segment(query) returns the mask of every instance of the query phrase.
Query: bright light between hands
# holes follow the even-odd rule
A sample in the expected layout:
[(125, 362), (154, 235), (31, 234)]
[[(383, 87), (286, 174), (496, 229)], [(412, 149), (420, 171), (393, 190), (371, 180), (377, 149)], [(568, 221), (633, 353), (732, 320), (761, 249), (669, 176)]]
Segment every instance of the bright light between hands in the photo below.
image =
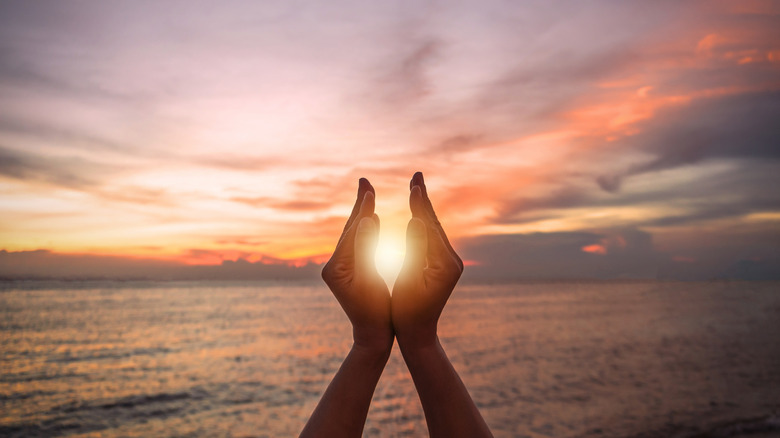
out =
[(397, 236), (385, 235), (380, 235), (376, 250), (375, 259), (377, 270), (389, 286), (392, 286), (403, 264), (405, 253), (405, 245), (403, 240)]

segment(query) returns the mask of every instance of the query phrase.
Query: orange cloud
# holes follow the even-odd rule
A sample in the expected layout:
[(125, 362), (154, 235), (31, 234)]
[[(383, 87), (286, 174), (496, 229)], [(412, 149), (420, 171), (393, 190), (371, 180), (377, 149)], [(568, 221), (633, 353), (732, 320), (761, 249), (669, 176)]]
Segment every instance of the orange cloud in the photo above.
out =
[(601, 255), (605, 255), (608, 253), (607, 248), (599, 244), (590, 244), (592, 245), (587, 245), (582, 247), (581, 250), (584, 252), (588, 253)]
[(282, 210), (303, 211), (310, 211), (323, 210), (333, 206), (330, 202), (300, 200), (280, 200), (267, 197), (233, 197), (229, 200), (236, 202), (245, 204), (254, 207), (265, 207)]

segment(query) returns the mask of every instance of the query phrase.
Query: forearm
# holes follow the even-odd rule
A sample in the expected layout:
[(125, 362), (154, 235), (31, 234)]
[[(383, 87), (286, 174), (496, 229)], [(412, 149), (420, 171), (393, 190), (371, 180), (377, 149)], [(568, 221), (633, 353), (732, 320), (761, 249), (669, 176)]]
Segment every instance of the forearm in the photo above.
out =
[(399, 346), (420, 397), (431, 437), (492, 437), (491, 433), (460, 378), (448, 358), (437, 338), (423, 346), (402, 343), (399, 339)]
[(373, 393), (390, 354), (390, 349), (378, 349), (368, 348), (358, 345), (354, 345), (325, 392), (299, 437), (360, 437), (362, 432)]

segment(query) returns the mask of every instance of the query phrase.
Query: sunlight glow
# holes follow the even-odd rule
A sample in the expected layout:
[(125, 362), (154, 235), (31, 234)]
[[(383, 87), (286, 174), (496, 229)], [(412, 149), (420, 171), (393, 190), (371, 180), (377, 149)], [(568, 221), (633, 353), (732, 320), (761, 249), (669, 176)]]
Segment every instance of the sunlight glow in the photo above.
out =
[(405, 246), (402, 240), (394, 236), (384, 235), (380, 235), (375, 257), (376, 265), (378, 272), (385, 280), (387, 284), (392, 286), (402, 266), (405, 254)]

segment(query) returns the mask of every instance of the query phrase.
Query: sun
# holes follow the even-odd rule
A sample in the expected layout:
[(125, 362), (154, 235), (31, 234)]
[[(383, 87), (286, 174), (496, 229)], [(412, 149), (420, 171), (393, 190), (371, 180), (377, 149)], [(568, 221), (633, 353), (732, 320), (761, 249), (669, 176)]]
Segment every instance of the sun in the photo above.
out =
[(402, 266), (405, 254), (405, 246), (402, 239), (392, 235), (380, 235), (375, 255), (375, 259), (377, 270), (389, 285), (393, 284)]

